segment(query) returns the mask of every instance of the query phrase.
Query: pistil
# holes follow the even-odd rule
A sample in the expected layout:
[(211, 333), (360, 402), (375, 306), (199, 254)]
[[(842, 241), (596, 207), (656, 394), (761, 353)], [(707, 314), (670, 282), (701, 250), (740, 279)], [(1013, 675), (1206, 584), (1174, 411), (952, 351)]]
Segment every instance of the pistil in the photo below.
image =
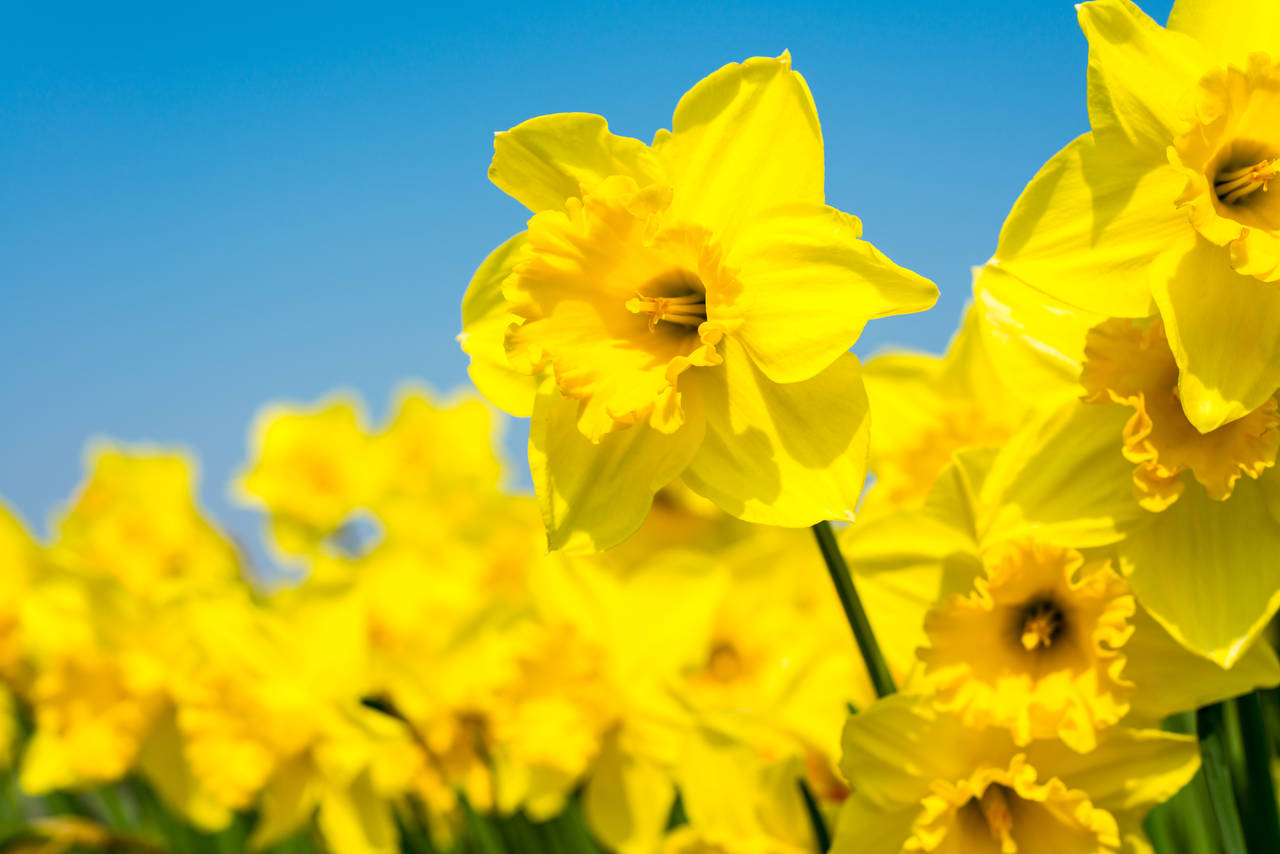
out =
[(1012, 846), (1011, 834), (1013, 821), (1006, 787), (992, 782), (984, 791), (979, 801), (979, 805), (993, 839), (1000, 842), (1002, 850), (1011, 850)]
[(1022, 629), (1020, 639), (1023, 646), (1029, 653), (1041, 647), (1048, 649), (1062, 627), (1062, 613), (1056, 605), (1046, 600), (1031, 604), (1024, 613)]
[(1225, 204), (1235, 204), (1246, 198), (1259, 189), (1265, 192), (1269, 189), (1269, 183), (1280, 171), (1280, 157), (1264, 160), (1256, 164), (1227, 172), (1220, 173), (1215, 180), (1214, 189), (1219, 200)]
[(671, 297), (647, 297), (637, 290), (634, 297), (626, 302), (627, 309), (636, 314), (649, 314), (648, 327), (651, 332), (655, 330), (658, 323), (664, 322), (690, 327), (697, 327), (707, 319), (704, 293), (692, 293)]

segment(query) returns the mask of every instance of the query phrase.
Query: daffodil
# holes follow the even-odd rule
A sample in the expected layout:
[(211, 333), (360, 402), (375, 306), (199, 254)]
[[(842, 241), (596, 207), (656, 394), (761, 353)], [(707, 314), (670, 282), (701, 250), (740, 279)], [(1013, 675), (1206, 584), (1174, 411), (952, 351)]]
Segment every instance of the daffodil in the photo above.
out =
[[(1014, 744), (1024, 746), (1037, 739), (1057, 739), (1077, 751), (1090, 751), (1109, 729), (1135, 721), (1148, 726), (1168, 715), (1280, 682), (1280, 665), (1269, 645), (1262, 641), (1241, 648), (1227, 669), (1185, 648), (1145, 607), (1124, 577), (1126, 539), (1102, 544), (1104, 528), (1085, 521), (1053, 521), (1060, 494), (1072, 488), (1060, 480), (1036, 484), (1040, 494), (1012, 487), (1006, 478), (1016, 464), (984, 448), (958, 452), (922, 508), (864, 516), (842, 537), (842, 546), (877, 628), (888, 627), (891, 639), (905, 634), (894, 626), (918, 626), (920, 667), (912, 673), (902, 662), (901, 640), (886, 645), (886, 657), (900, 674), (904, 689), (931, 694), (935, 703), (970, 727), (1007, 729)], [(1006, 501), (1021, 504), (1014, 510), (1000, 510)], [(1176, 669), (1186, 677), (1167, 678)]]
[(515, 415), (533, 415), (530, 462), (552, 548), (598, 549), (618, 544), (640, 526), (656, 491), (678, 478), (735, 516), (788, 527), (850, 517), (864, 483), (868, 420), (859, 364), (848, 351), (870, 318), (927, 309), (938, 295), (933, 284), (895, 265), (861, 237), (859, 220), (824, 204), (822, 135), (809, 89), (785, 56), (727, 65), (696, 85), (677, 105), (670, 131), (660, 131), (651, 144), (613, 134), (599, 115), (561, 114), (538, 117), (497, 135), (490, 179), (534, 212), (526, 231), (499, 247), (475, 274), (463, 304), (463, 347), (472, 357), (472, 378), (491, 401)]
[(88, 478), (58, 524), (56, 540), (49, 555), (61, 568), (89, 577), (109, 579), (119, 583), (137, 597), (159, 601), (203, 589), (216, 589), (234, 584), (239, 579), (239, 564), (232, 546), (203, 516), (195, 501), (194, 463), (185, 455), (150, 449), (133, 449), (101, 444), (90, 452)]
[(903, 694), (883, 699), (849, 719), (845, 729), (842, 767), (854, 790), (843, 806), (832, 851), (841, 854), (897, 854), (904, 851), (965, 852), (1053, 851), (1057, 854), (1102, 854), (1129, 850), (1145, 841), (1140, 825), (1148, 809), (1174, 795), (1191, 779), (1200, 764), (1194, 738), (1152, 730), (1112, 729), (1090, 753), (1075, 753), (1056, 740), (1034, 741), (1024, 746), (1016, 745), (1006, 730), (968, 728), (958, 717), (935, 709), (929, 697)]
[[(1253, 643), (1280, 605), (1280, 565), (1269, 558), (1280, 545), (1280, 477), (1275, 468), (1280, 429), (1275, 391), (1242, 417), (1207, 432), (1197, 430), (1180, 404), (1180, 372), (1161, 317), (1112, 318), (1044, 296), (1001, 267), (987, 266), (978, 277), (977, 300), (984, 346), (997, 354), (1002, 378), (1049, 409), (1013, 437), (996, 457), (999, 475), (981, 486), (1001, 507), (1002, 524), (1030, 528), (1044, 524), (1076, 528), (1076, 537), (1061, 541), (1073, 546), (1116, 544), (1117, 564), (1145, 608), (1183, 644), (1228, 667)], [(1084, 402), (1058, 404), (1064, 390)], [(1055, 500), (1073, 494), (1072, 503)]]
[(380, 457), (372, 452), (371, 440), (364, 427), (357, 403), (339, 398), (309, 409), (273, 406), (258, 415), (251, 440), (251, 462), (233, 486), (234, 497), (245, 505), (261, 507), (268, 513), (272, 542), (288, 554), (310, 553), (344, 524), (353, 512), (367, 505), (381, 484)]
[(1145, 317), (1158, 311), (1179, 370), (1179, 399), (1192, 426), (1205, 433), (1258, 409), (1280, 385), (1280, 196), (1269, 190), (1280, 166), (1280, 32), (1270, 0), (1178, 0), (1164, 29), (1128, 0), (1094, 0), (1078, 6), (1080, 21), (1089, 42), (1088, 102), (1092, 132), (1073, 141), (1042, 168), (1024, 192), (1005, 223), (993, 261), (1032, 286), (1073, 305), (1112, 317)]

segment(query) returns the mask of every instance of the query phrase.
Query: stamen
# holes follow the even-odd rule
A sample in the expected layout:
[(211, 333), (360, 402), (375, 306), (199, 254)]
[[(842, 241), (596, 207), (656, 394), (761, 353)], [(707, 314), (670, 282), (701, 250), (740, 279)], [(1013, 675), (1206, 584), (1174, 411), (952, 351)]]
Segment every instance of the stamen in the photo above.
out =
[(1020, 639), (1024, 648), (1030, 653), (1040, 647), (1049, 648), (1062, 627), (1062, 613), (1056, 605), (1049, 601), (1038, 601), (1029, 606), (1024, 612), (1022, 629)]
[(705, 295), (700, 293), (691, 293), (674, 297), (646, 297), (637, 290), (634, 297), (626, 302), (626, 308), (636, 314), (649, 313), (648, 325), (650, 332), (654, 331), (658, 322), (663, 321), (683, 326), (696, 327), (707, 319), (706, 312)]
[(1215, 195), (1225, 204), (1235, 204), (1260, 189), (1264, 192), (1268, 191), (1270, 181), (1280, 173), (1280, 157), (1264, 160), (1256, 164), (1227, 172), (1218, 173), (1214, 185)]
[[(1000, 784), (991, 783), (984, 791), (979, 801), (979, 806), (982, 812), (993, 839), (1005, 843), (1012, 842), (1011, 835), (1013, 821), (1006, 788)], [(1006, 843), (1001, 850), (1008, 848)]]

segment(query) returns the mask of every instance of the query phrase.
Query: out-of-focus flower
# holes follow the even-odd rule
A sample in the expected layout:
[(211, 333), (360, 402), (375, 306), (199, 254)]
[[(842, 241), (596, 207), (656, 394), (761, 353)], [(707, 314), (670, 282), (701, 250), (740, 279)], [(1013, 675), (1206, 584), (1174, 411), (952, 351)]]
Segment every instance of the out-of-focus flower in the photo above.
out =
[(851, 515), (864, 481), (868, 414), (857, 360), (847, 352), (869, 318), (930, 308), (938, 294), (933, 284), (895, 265), (860, 238), (860, 222), (824, 204), (822, 136), (809, 90), (786, 56), (727, 65), (695, 86), (677, 105), (671, 132), (659, 131), (652, 145), (611, 134), (601, 116), (562, 113), (533, 119), (497, 136), (490, 178), (535, 213), (528, 230), (497, 249), (476, 273), (463, 304), (463, 347), (473, 358), (473, 378), (491, 401), (517, 415), (533, 415), (530, 461), (552, 548), (603, 549), (626, 539), (644, 520), (655, 492), (678, 477), (736, 517), (792, 527)]
[(59, 523), (49, 557), (63, 569), (88, 577), (111, 579), (137, 598), (159, 602), (196, 591), (229, 586), (239, 581), (239, 564), (231, 544), (204, 519), (194, 500), (194, 464), (185, 455), (151, 449), (132, 449), (99, 444), (90, 454), (88, 477)]
[(381, 481), (382, 474), (361, 421), (357, 404), (345, 398), (337, 398), (309, 410), (274, 406), (258, 414), (252, 436), (250, 464), (235, 484), (235, 497), (246, 504), (262, 507), (269, 515), (273, 543), (289, 554), (311, 553), (325, 539), (336, 532), (354, 511), (367, 505)]
[(1267, 190), (1280, 165), (1280, 39), (1268, 0), (1179, 1), (1165, 30), (1128, 0), (1096, 0), (1079, 6), (1080, 23), (1089, 40), (1089, 109), (1092, 132), (1073, 141), (1045, 165), (1027, 187), (1004, 225), (993, 261), (1029, 284), (1069, 303), (1111, 317), (1145, 317), (1159, 310), (1179, 372), (1179, 402), (1195, 429), (1206, 433), (1259, 408), (1280, 386), (1280, 198)]

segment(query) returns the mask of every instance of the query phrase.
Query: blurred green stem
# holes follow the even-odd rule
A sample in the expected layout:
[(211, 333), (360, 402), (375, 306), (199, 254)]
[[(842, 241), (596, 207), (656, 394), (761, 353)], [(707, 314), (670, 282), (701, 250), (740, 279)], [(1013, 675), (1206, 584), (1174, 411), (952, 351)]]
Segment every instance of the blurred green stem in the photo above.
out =
[(850, 571), (840, 550), (831, 523), (823, 520), (812, 527), (826, 565), (878, 697), (884, 697), (896, 692), (896, 686), (879, 647), (865, 611), (857, 594)]
[(1222, 702), (1199, 709), (1196, 714), (1197, 733), (1199, 738), (1203, 771), (1225, 854), (1246, 854), (1243, 830), (1233, 790), (1228, 758), (1228, 738), (1226, 730), (1226, 720)]
[(1255, 692), (1237, 698), (1236, 705), (1240, 729), (1246, 783), (1239, 799), (1244, 818), (1246, 832), (1251, 850), (1280, 852), (1280, 818), (1271, 766), (1271, 744), (1259, 694)]

